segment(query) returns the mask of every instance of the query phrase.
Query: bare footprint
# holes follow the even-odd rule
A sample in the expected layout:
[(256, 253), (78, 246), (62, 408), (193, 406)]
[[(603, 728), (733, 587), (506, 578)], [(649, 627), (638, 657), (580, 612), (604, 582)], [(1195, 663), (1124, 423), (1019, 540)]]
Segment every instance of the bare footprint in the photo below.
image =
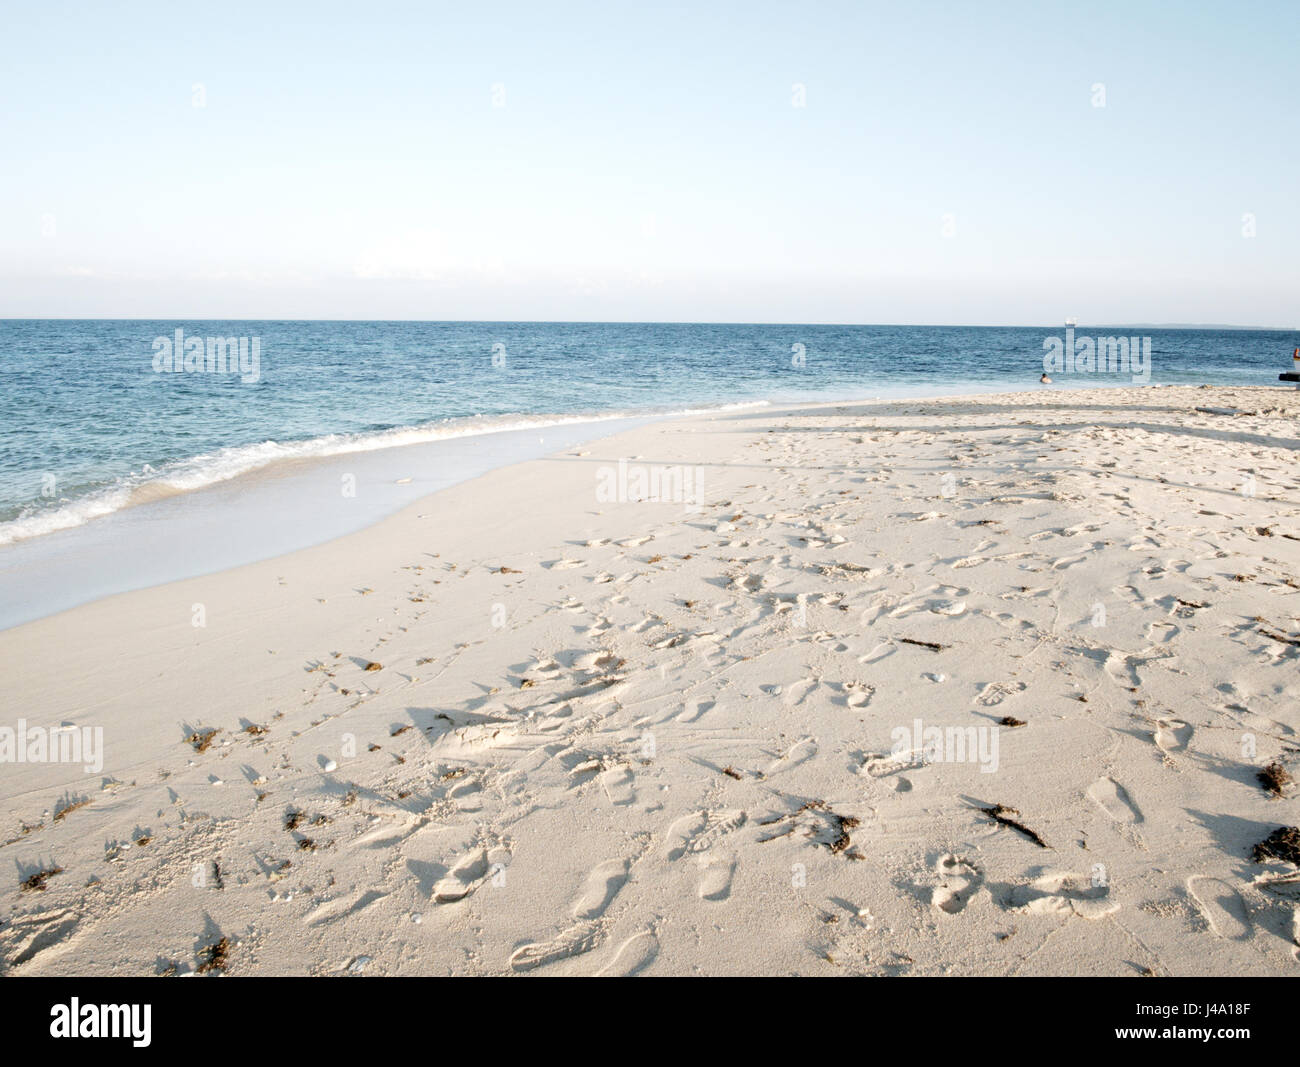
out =
[(1007, 698), (1026, 689), (1026, 682), (990, 682), (982, 688), (975, 702), (982, 706), (995, 706), (1002, 703)]
[(603, 862), (591, 871), (573, 909), (573, 917), (577, 920), (594, 920), (601, 916), (626, 882), (629, 875), (629, 863), (625, 858)]
[(1173, 718), (1163, 718), (1158, 721), (1154, 737), (1157, 747), (1167, 755), (1172, 755), (1186, 750), (1194, 731), (1190, 725), (1180, 720)]
[(855, 681), (844, 684), (846, 706), (856, 708), (866, 707), (870, 703), (875, 691), (875, 687), (869, 684)]
[(945, 854), (936, 862), (935, 869), (942, 883), (931, 891), (931, 903), (933, 907), (948, 914), (960, 914), (983, 881), (983, 877), (973, 864), (952, 854)]
[(701, 873), (698, 894), (701, 899), (716, 902), (724, 900), (729, 897), (736, 864), (734, 856), (705, 854), (698, 857)]
[(1103, 777), (1094, 782), (1087, 791), (1089, 797), (1114, 821), (1125, 824), (1133, 824), (1143, 821), (1143, 816), (1123, 786), (1108, 777)]
[(631, 805), (635, 801), (634, 776), (632, 771), (627, 765), (621, 764), (610, 768), (601, 775), (602, 786), (611, 804), (615, 806)]
[(1075, 873), (1049, 870), (1027, 885), (1016, 886), (1010, 892), (1008, 905), (1012, 910), (1041, 915), (1060, 914), (1072, 914), (1090, 920), (1105, 918), (1120, 909), (1120, 903), (1110, 898), (1109, 884), (1099, 883)]
[(1232, 886), (1221, 880), (1205, 876), (1194, 876), (1187, 881), (1187, 890), (1216, 936), (1230, 940), (1243, 940), (1250, 936), (1251, 924), (1244, 901)]

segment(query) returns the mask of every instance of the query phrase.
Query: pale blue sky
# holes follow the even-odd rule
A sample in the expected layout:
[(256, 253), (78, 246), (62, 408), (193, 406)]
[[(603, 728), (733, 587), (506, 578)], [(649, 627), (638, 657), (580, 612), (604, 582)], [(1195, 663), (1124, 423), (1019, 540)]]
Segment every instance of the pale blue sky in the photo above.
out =
[[(1074, 315), (1082, 321), (1300, 324), (1300, 4), (1008, 3), (443, 4), (375, 3), (5, 4), (0, 90), (0, 316), (544, 319), (1049, 324)], [(1105, 84), (1105, 107), (1093, 107), (1095, 83)], [(1254, 215), (1256, 237), (1242, 237), (1245, 214)], [(793, 107), (796, 83), (806, 87), (806, 107)]]

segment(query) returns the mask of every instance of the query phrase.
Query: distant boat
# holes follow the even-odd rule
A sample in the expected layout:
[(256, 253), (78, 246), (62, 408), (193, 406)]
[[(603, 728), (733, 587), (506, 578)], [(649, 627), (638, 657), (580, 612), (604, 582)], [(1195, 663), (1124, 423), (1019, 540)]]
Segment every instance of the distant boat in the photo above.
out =
[(1077, 327), (1077, 319), (1073, 318), (1067, 318), (1065, 321), (1065, 326), (1068, 328), (1072, 328)]

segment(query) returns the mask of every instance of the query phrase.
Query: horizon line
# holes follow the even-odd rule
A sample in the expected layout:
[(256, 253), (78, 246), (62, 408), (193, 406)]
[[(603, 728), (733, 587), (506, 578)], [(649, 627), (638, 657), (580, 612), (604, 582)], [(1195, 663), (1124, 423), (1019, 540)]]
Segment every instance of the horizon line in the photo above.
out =
[[(394, 323), (444, 325), (570, 325), (679, 326), (735, 326), (877, 328), (984, 329), (1036, 329), (1046, 327), (1047, 323), (985, 323), (827, 322), (690, 320), (651, 319), (461, 319), (302, 317), (276, 318), (236, 316), (0, 316), (0, 322), (178, 322), (367, 323)], [(1266, 332), (1300, 332), (1300, 326), (1205, 323), (1103, 322), (1085, 322), (1089, 328), (1184, 330), (1232, 330)], [(1062, 320), (1058, 326), (1079, 328), (1080, 322)]]

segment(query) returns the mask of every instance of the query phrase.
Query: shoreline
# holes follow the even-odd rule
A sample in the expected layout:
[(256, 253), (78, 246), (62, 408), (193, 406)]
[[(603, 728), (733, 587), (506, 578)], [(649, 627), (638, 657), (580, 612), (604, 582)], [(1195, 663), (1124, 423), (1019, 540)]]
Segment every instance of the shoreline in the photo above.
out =
[[(1241, 622), (1259, 616), (1284, 637), (1296, 631), (1300, 506), (1294, 390), (1168, 387), (832, 403), (653, 422), (450, 486), (342, 538), (230, 570), (121, 594), (0, 632), (10, 703), (31, 723), (103, 728), (102, 769), (47, 762), (4, 765), (0, 843), (19, 874), (0, 886), (12, 922), (0, 929), (0, 957), (17, 974), (188, 973), (205, 944), (230, 939), (229, 973), (453, 973), (1294, 974), (1291, 900), (1264, 887), (1249, 848), (1276, 826), (1295, 822), (1293, 801), (1271, 799), (1253, 780), (1259, 767), (1297, 751), (1295, 648)], [(598, 500), (598, 470), (619, 463), (704, 469), (702, 501)], [(976, 759), (926, 759), (893, 746), (920, 719), (924, 727), (977, 732)], [(980, 813), (1003, 804), (1048, 847)], [(1234, 417), (1196, 413), (1197, 405), (1255, 412)], [(43, 890), (18, 885), (47, 871)]]
[[(1024, 383), (1008, 381), (982, 385), (938, 385), (913, 391), (911, 386), (890, 383), (874, 391), (788, 397), (772, 396), (698, 407), (665, 406), (574, 412), (510, 412), (468, 415), (367, 431), (339, 431), (303, 439), (251, 441), (193, 455), (162, 460), (144, 480), (127, 482), (125, 475), (43, 511), (16, 514), (0, 522), (0, 550), (67, 530), (175, 495), (198, 493), (244, 479), (253, 479), (293, 465), (328, 461), (341, 456), (389, 451), (466, 438), (478, 439), (499, 434), (634, 420), (686, 418), (749, 408), (775, 407), (781, 410), (835, 403), (854, 403), (882, 400), (899, 401), (1018, 392)], [(1064, 380), (1052, 383), (1056, 391), (1090, 390), (1099, 388), (1178, 387), (1186, 383), (1104, 383)], [(233, 472), (204, 471), (196, 465), (218, 466), (219, 462), (236, 464)], [(36, 523), (40, 530), (14, 533), (10, 528), (23, 523)], [(260, 449), (280, 450), (260, 460), (248, 455)], [(79, 516), (68, 512), (90, 512)]]
[[(1015, 393), (999, 386), (973, 388), (968, 384), (915, 391), (793, 401), (758, 399), (699, 409), (638, 411), (583, 415), (511, 415), (466, 417), (465, 425), (479, 418), (510, 420), (509, 424), (440, 434), (443, 424), (395, 428), (346, 442), (332, 452), (295, 451), (332, 438), (277, 444), (286, 453), (221, 478), (190, 487), (172, 485), (163, 472), (133, 488), (101, 489), (51, 511), (8, 522), (44, 521), (69, 511), (84, 511), (105, 496), (129, 495), (127, 502), (53, 528), (0, 543), (0, 631), (114, 595), (270, 559), (313, 546), (382, 521), (422, 497), (496, 469), (546, 453), (498, 444), (492, 438), (518, 443), (535, 431), (561, 440), (558, 449), (616, 434), (632, 426), (748, 410), (796, 411), (846, 403), (894, 403)], [(307, 485), (343, 475), (359, 465), (375, 490), (389, 498), (373, 506), (358, 505), (354, 517), (322, 514), (323, 501)], [(163, 562), (141, 544), (144, 537), (167, 543), (211, 541), (212, 552), (199, 544), (191, 554)], [(279, 482), (299, 507), (315, 507), (295, 528), (282, 520), (282, 499), (266, 492), (266, 485)], [(1051, 387), (1059, 394), (1092, 389), (1185, 388), (1161, 383), (1138, 386), (1065, 382)], [(237, 552), (230, 549), (241, 540), (236, 529), (261, 524), (274, 529), (276, 535), (267, 546), (245, 541)], [(447, 463), (438, 449), (461, 449), (452, 459), (466, 469), (441, 473), (431, 481), (418, 472)], [(39, 583), (53, 606), (40, 606), (28, 590)], [(426, 483), (420, 496), (395, 490), (418, 479)], [(428, 439), (378, 444), (388, 436), (416, 436), (434, 433)], [(266, 503), (251, 508), (240, 497), (259, 493)], [(535, 417), (537, 425), (515, 425)], [(216, 534), (198, 528), (216, 527)]]

